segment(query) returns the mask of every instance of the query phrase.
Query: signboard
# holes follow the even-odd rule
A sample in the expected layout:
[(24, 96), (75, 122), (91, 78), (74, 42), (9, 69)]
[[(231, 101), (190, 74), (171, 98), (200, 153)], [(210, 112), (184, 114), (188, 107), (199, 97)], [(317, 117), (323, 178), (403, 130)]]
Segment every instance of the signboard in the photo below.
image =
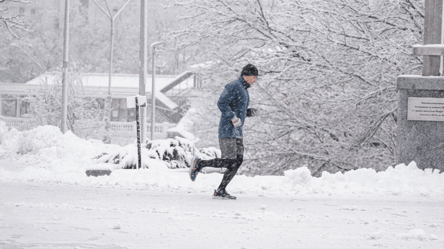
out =
[(138, 102), (139, 106), (145, 107), (146, 105), (147, 100), (146, 96), (136, 95), (138, 96), (133, 96), (127, 97), (127, 108), (135, 108), (136, 104), (135, 103), (135, 98), (138, 98)]
[(408, 97), (408, 113), (407, 120), (430, 121), (444, 121), (444, 98), (430, 98)]

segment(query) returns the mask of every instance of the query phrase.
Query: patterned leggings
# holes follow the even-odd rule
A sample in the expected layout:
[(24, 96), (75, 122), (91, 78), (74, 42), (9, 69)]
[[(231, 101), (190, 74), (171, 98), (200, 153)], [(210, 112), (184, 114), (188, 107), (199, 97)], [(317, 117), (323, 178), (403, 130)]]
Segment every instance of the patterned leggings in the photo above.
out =
[(200, 160), (199, 165), (201, 169), (205, 167), (226, 168), (223, 178), (217, 190), (225, 189), (230, 182), (236, 174), (243, 161), (243, 155), (244, 151), (243, 140), (242, 138), (220, 138), (219, 142), (222, 153), (222, 158), (217, 158), (210, 160)]

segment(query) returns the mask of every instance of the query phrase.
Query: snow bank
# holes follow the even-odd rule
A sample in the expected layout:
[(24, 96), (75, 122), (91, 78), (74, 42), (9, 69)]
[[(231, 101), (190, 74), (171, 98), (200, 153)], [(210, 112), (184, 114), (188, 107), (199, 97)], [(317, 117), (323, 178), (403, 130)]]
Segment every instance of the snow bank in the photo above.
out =
[(398, 234), (397, 238), (404, 240), (418, 240), (422, 241), (431, 240), (438, 240), (438, 236), (434, 234), (432, 234), (428, 235), (423, 229), (414, 229), (410, 230), (406, 233), (402, 233)]
[(444, 175), (430, 169), (422, 170), (418, 168), (414, 161), (408, 165), (402, 164), (393, 167), (389, 167), (386, 171), (380, 172), (370, 169), (365, 168), (344, 173), (331, 174), (324, 171), (321, 178), (312, 178), (307, 168), (301, 168), (294, 170), (286, 171), (285, 176), (292, 187), (293, 191), (316, 194), (335, 195), (339, 193), (350, 195), (390, 195), (394, 196), (408, 194), (427, 196), (439, 195), (444, 193)]
[(41, 126), (28, 131), (21, 132), (13, 128), (9, 129), (4, 129), (4, 123), (0, 125), (1, 138), (0, 145), (0, 157), (5, 158), (20, 159), (28, 164), (35, 166), (45, 166), (45, 168), (57, 168), (70, 166), (75, 166), (76, 168), (80, 165), (86, 165), (91, 163), (91, 158), (104, 150), (120, 147), (116, 145), (108, 145), (94, 141), (82, 140), (69, 131), (63, 135), (58, 128), (53, 126)]
[[(192, 192), (210, 192), (219, 184), (222, 174), (199, 174), (195, 183), (190, 181), (187, 168), (171, 169), (170, 164), (173, 159), (182, 160), (187, 164), (194, 154), (206, 158), (220, 156), (220, 151), (214, 148), (197, 150), (192, 143), (185, 139), (172, 139), (153, 141), (149, 144), (149, 149), (144, 150), (143, 158), (144, 164), (148, 169), (131, 170), (122, 169), (124, 165), (134, 165), (137, 155), (135, 144), (123, 147), (84, 140), (69, 132), (62, 134), (57, 128), (49, 126), (38, 127), (32, 130), (21, 132), (14, 129), (5, 128), (4, 124), (0, 123), (0, 181), (40, 181), (61, 184), (76, 184), (88, 186), (102, 186), (135, 189), (150, 189), (169, 190), (174, 189)], [(385, 172), (377, 172), (371, 169), (361, 169), (344, 173), (330, 174), (326, 172), (319, 178), (312, 177), (309, 170), (304, 167), (286, 171), (284, 176), (263, 176), (249, 177), (242, 175), (236, 176), (229, 187), (229, 191), (234, 194), (275, 195), (367, 196), (399, 196), (412, 195), (425, 197), (440, 196), (444, 195), (444, 175), (430, 169), (420, 170), (413, 161), (408, 165), (401, 164), (394, 167), (389, 167)], [(97, 177), (87, 177), (84, 169), (99, 168), (106, 168), (107, 164), (113, 169), (112, 175)], [(5, 160), (15, 165), (6, 165)]]

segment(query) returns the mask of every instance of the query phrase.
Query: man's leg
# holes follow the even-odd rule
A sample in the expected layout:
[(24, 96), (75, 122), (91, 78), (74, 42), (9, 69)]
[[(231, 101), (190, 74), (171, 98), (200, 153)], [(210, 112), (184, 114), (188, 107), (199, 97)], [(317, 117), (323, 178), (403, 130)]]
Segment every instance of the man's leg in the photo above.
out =
[(221, 138), (220, 137), (219, 142), (220, 149), (222, 153), (222, 158), (216, 158), (208, 160), (199, 160), (198, 163), (200, 169), (204, 168), (205, 167), (224, 168), (228, 168), (232, 167), (232, 165), (236, 163), (237, 159), (236, 157), (237, 153), (236, 138)]
[(204, 168), (205, 167), (224, 168), (228, 168), (231, 165), (236, 162), (236, 159), (229, 159), (213, 158), (215, 159), (205, 160), (199, 160), (198, 163), (200, 169)]
[(222, 158), (217, 158), (209, 160), (202, 160), (195, 157), (192, 162), (192, 165), (190, 165), (190, 170), (189, 174), (192, 181), (195, 181), (197, 174), (205, 167), (223, 168), (227, 168), (227, 170), (235, 165), (237, 161), (236, 156), (237, 151), (236, 148), (236, 138), (220, 138), (219, 141), (220, 147), (222, 154)]
[[(227, 162), (227, 169), (224, 174), (222, 181), (218, 188), (218, 191), (223, 190), (224, 190), (236, 174), (243, 161), (243, 155), (244, 151), (243, 140), (242, 138), (235, 138), (237, 139), (232, 139), (228, 142), (231, 147), (231, 148), (235, 147), (234, 154), (232, 148), (229, 155), (224, 155), (227, 157), (231, 157), (230, 159), (230, 163), (228, 164)], [(221, 139), (220, 138), (221, 151), (222, 149), (222, 142), (227, 142), (225, 141), (221, 141)], [(223, 151), (222, 154), (222, 158), (224, 158), (224, 156)]]

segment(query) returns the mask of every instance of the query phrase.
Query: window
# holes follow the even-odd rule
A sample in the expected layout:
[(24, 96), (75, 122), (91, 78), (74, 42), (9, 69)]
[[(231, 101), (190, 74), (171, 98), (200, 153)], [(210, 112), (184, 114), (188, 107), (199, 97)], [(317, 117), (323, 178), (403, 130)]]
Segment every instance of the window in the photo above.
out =
[(126, 100), (127, 99), (113, 99), (112, 102), (112, 108), (111, 117), (111, 121), (126, 122), (127, 122), (128, 118), (128, 113), (126, 105), (127, 105)]
[(21, 99), (20, 104), (20, 117), (21, 117), (29, 113), (29, 111), (30, 103), (24, 99)]
[(7, 95), (3, 95), (2, 98), (2, 116), (12, 117), (16, 117), (17, 115), (17, 99), (14, 97)]
[(127, 121), (130, 122), (132, 122), (136, 120), (136, 108), (129, 108), (131, 109), (127, 109), (128, 113)]

